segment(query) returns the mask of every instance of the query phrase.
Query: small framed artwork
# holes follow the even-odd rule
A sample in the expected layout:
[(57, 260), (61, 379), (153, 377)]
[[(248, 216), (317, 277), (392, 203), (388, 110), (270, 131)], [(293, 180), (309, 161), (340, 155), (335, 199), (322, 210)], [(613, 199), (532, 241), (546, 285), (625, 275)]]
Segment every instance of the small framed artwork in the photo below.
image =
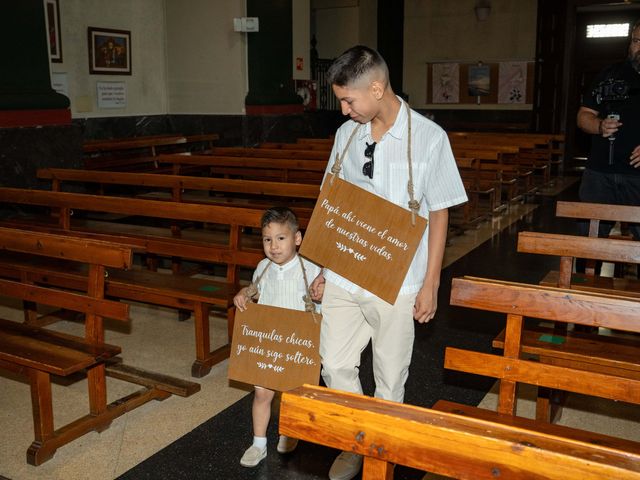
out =
[(88, 38), (89, 66), (90, 74), (102, 74), (131, 75), (131, 35), (130, 31), (101, 28), (88, 27)]
[(46, 7), (45, 15), (49, 48), (49, 56), (51, 61), (57, 63), (62, 63), (62, 50), (60, 29), (59, 0), (45, 0), (45, 9)]

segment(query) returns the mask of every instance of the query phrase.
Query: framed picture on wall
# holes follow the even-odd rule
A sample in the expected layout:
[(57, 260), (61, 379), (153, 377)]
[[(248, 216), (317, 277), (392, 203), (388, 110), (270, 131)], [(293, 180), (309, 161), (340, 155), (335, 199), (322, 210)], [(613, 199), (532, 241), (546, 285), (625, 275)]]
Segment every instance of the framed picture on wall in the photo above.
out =
[(101, 28), (88, 27), (88, 38), (89, 66), (90, 74), (104, 74), (131, 75), (131, 35), (130, 31)]
[(45, 16), (48, 40), (50, 61), (57, 63), (62, 63), (62, 50), (60, 28), (59, 5), (58, 0), (45, 0)]

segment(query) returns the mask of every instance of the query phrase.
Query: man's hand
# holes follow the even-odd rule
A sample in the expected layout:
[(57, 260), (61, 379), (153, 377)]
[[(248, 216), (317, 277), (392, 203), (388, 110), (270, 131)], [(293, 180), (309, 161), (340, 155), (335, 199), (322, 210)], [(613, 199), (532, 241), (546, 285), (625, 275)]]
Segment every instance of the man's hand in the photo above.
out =
[(600, 118), (598, 111), (582, 106), (581, 106), (577, 115), (577, 126), (585, 132), (589, 134), (598, 135), (607, 138), (616, 133), (621, 125), (623, 124), (614, 118)]
[(601, 121), (599, 132), (602, 137), (607, 138), (611, 136), (617, 132), (619, 128), (622, 124), (619, 120), (611, 118), (606, 118)]
[(632, 152), (631, 156), (630, 157), (630, 165), (631, 165), (635, 168), (636, 168), (640, 167), (640, 145), (638, 145)]
[(425, 283), (416, 296), (413, 313), (414, 319), (420, 323), (427, 323), (434, 317), (437, 309), (437, 298), (439, 286)]
[(312, 300), (317, 302), (321, 302), (323, 296), (325, 285), (325, 278), (321, 272), (313, 281), (310, 286), (311, 296)]

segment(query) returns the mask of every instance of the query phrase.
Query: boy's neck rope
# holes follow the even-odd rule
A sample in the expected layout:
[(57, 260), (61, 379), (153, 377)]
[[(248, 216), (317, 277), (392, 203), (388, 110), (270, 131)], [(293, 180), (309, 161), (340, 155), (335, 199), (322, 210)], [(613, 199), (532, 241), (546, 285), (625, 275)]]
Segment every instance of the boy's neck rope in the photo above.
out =
[[(305, 267), (302, 258), (298, 255), (299, 262), (302, 270), (306, 294), (302, 297), (305, 304), (305, 311), (311, 313), (315, 322), (317, 322), (315, 314), (315, 306), (311, 298), (310, 289)], [(266, 267), (259, 275), (255, 282), (252, 282), (247, 288), (245, 292), (245, 296), (250, 299), (253, 300), (258, 293), (258, 286), (263, 277), (273, 262), (270, 260)]]
[(248, 299), (253, 300), (259, 292), (258, 289), (258, 285), (262, 279), (262, 278), (273, 262), (270, 260), (265, 268), (259, 275), (255, 282), (251, 282), (246, 291), (245, 290), (245, 295)]
[[(415, 225), (415, 218), (419, 211), (420, 206), (419, 202), (415, 200), (414, 194), (415, 195), (413, 179), (411, 143), (411, 112), (408, 103), (403, 100), (407, 113), (408, 134), (407, 147), (407, 154), (409, 178), (407, 188), (410, 199), (408, 203), (409, 208), (412, 214), (412, 225)], [(354, 129), (349, 137), (346, 145), (342, 153), (336, 152), (336, 158), (334, 163), (331, 167), (331, 173), (335, 176), (330, 179), (331, 184), (334, 178), (338, 176), (341, 170), (344, 157), (348, 151), (350, 145), (356, 133), (363, 124), (358, 124)]]

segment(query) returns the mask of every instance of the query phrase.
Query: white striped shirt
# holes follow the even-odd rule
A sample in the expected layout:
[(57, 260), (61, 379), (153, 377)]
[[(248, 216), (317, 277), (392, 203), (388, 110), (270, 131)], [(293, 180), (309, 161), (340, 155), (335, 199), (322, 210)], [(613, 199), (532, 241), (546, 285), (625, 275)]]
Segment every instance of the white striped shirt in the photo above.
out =
[[(408, 210), (409, 196), (407, 186), (408, 182), (407, 137), (408, 130), (406, 105), (403, 101), (393, 126), (383, 135), (374, 152), (374, 171), (372, 180), (361, 172), (363, 165), (368, 159), (363, 155), (367, 145), (373, 142), (370, 122), (361, 126), (352, 141), (347, 152), (343, 152), (349, 137), (358, 124), (350, 119), (338, 129), (325, 175), (329, 173), (338, 152), (344, 159), (339, 177)], [(411, 144), (414, 197), (420, 204), (419, 215), (428, 218), (428, 212), (443, 209), (466, 202), (467, 197), (444, 129), (411, 109)], [(417, 293), (422, 286), (426, 274), (428, 253), (428, 230), (427, 226), (399, 293), (403, 295)], [(324, 278), (352, 293), (372, 294), (332, 271), (326, 269)]]
[[(303, 298), (307, 293), (303, 274), (298, 255), (284, 265), (271, 264), (266, 272), (262, 277), (258, 286), (259, 298), (257, 303), (278, 307), (305, 311), (305, 304)], [(309, 286), (320, 272), (320, 267), (301, 257), (303, 261)], [(253, 276), (254, 283), (270, 262), (266, 257), (258, 265)]]

